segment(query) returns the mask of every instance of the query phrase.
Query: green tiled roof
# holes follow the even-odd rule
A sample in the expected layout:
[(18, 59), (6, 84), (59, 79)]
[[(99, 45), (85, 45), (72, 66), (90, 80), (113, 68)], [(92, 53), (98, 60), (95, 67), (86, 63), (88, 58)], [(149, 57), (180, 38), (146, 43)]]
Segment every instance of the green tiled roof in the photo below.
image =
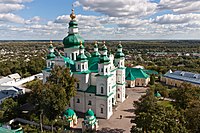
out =
[[(144, 72), (143, 69), (137, 68), (126, 68), (126, 79), (130, 79), (134, 77), (135, 79), (140, 78), (144, 78), (145, 79), (149, 78), (149, 75)], [(129, 74), (130, 73), (132, 74)], [(131, 76), (133, 77), (130, 77)]]

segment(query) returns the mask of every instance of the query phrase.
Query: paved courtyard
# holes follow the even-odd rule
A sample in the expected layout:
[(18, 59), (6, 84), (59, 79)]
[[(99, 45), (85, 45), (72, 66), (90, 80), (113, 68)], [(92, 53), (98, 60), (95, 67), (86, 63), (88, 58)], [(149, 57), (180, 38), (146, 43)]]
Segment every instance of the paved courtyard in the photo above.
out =
[[(122, 103), (118, 106), (109, 120), (102, 119), (98, 119), (99, 121), (99, 130), (104, 129), (102, 128), (117, 129), (119, 130), (110, 130), (109, 132), (130, 133), (130, 130), (132, 126), (131, 122), (130, 121), (132, 117), (133, 119), (133, 101), (139, 100), (138, 99), (142, 96), (140, 95), (144, 95), (146, 91), (146, 88), (140, 87), (136, 87), (138, 88), (128, 88), (126, 93), (128, 96), (128, 98)], [(79, 117), (78, 123), (79, 123), (77, 127), (78, 128), (80, 129), (81, 127), (81, 121), (84, 119), (80, 118)], [(123, 118), (121, 119), (120, 120), (120, 116), (121, 114)]]

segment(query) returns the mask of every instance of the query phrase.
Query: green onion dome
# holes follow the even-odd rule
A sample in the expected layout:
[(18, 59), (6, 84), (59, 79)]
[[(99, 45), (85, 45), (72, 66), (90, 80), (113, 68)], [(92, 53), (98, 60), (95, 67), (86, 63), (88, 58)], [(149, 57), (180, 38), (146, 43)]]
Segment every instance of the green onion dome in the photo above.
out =
[(88, 110), (85, 114), (85, 116), (91, 116), (89, 117), (94, 116), (94, 112), (90, 109), (88, 109)]
[(75, 34), (70, 34), (66, 37), (63, 39), (64, 48), (79, 48), (79, 47), (82, 41), (83, 46), (84, 44), (84, 39), (77, 33)]
[(70, 14), (71, 20), (69, 23), (69, 32), (68, 36), (63, 39), (64, 48), (79, 48), (79, 47), (82, 41), (83, 46), (84, 44), (84, 39), (79, 35), (78, 30), (78, 24), (76, 20), (75, 21), (76, 16), (73, 9), (72, 8), (72, 13)]
[(124, 53), (120, 52), (118, 52), (115, 54), (115, 58), (124, 58), (125, 57)]
[(122, 45), (120, 44), (119, 43), (118, 48), (122, 48)]
[(57, 56), (55, 54), (51, 52), (51, 54), (50, 52), (47, 56), (47, 59), (53, 59)]
[(116, 55), (115, 53), (115, 58), (124, 58), (125, 56), (123, 52), (122, 51), (122, 47), (121, 42), (118, 46), (118, 49)]
[(86, 48), (82, 45), (82, 41), (81, 44), (79, 48), (80, 49), (84, 49)]
[(100, 53), (97, 51), (96, 51), (92, 53), (92, 57), (100, 57)]
[(77, 61), (80, 61), (87, 60), (87, 56), (84, 54), (79, 54), (77, 57)]
[(110, 59), (106, 56), (108, 55), (102, 55), (100, 58), (100, 63), (109, 63), (110, 61)]
[(72, 117), (77, 114), (73, 111), (75, 110), (69, 109), (68, 109), (64, 112), (64, 116), (68, 118), (68, 117)]
[(103, 45), (102, 50), (102, 51), (106, 51), (107, 49), (106, 45)]

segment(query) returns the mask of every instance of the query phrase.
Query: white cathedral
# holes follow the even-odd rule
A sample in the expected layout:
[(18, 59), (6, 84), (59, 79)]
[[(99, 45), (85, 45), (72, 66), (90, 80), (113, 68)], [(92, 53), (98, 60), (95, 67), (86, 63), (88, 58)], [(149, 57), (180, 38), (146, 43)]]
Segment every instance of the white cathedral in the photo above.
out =
[[(107, 48), (104, 41), (100, 51), (98, 48), (97, 41), (94, 46), (94, 51), (90, 54), (86, 53), (84, 47), (84, 39), (79, 35), (78, 30), (78, 24), (76, 20), (76, 16), (72, 10), (71, 16), (70, 14), (71, 19), (69, 23), (69, 29), (68, 36), (63, 39), (64, 49), (64, 55), (59, 54), (52, 45), (50, 45), (49, 50), (49, 54), (47, 55), (46, 64), (47, 64), (46, 69), (43, 70), (43, 81), (45, 84), (46, 79), (49, 75), (54, 65), (57, 65), (69, 67), (72, 75), (79, 81), (76, 85), (77, 89), (77, 94), (75, 97), (71, 98), (69, 107), (75, 111), (85, 113), (88, 109), (92, 109), (96, 115), (96, 117), (104, 118), (109, 119), (113, 113), (113, 106), (118, 102), (123, 102), (125, 99), (125, 69), (124, 63), (125, 59), (124, 55), (122, 51), (122, 46), (120, 43), (118, 46), (115, 55), (108, 53)], [(56, 56), (55, 52), (58, 53)]]

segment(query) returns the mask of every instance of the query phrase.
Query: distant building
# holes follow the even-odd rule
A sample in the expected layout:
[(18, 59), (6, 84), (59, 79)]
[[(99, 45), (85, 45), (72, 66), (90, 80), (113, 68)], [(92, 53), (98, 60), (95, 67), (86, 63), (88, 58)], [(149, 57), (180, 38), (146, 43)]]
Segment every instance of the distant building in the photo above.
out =
[(132, 89), (132, 87), (141, 86), (147, 86), (150, 80), (150, 76), (143, 70), (145, 69), (137, 68), (126, 68), (126, 85), (127, 87), (131, 87)]
[(12, 86), (0, 86), (0, 104), (6, 99), (12, 97), (13, 97), (13, 98), (18, 96), (19, 95), (23, 94), (23, 90), (19, 88)]
[(187, 83), (191, 83), (191, 84), (196, 86), (200, 86), (200, 74), (190, 72), (182, 71), (176, 71), (172, 72), (170, 69), (168, 72), (161, 77), (161, 81), (167, 84), (168, 85), (174, 86), (177, 87), (181, 86), (181, 84), (185, 82)]
[(31, 81), (37, 78), (38, 79), (42, 80), (43, 78), (43, 74), (41, 73), (25, 78), (21, 78), (21, 76), (17, 73), (13, 74), (12, 74), (5, 77), (0, 78), (0, 104), (7, 98), (14, 97), (19, 96), (17, 95), (24, 94), (25, 92), (25, 88), (24, 88), (20, 85), (24, 85), (23, 84)]

